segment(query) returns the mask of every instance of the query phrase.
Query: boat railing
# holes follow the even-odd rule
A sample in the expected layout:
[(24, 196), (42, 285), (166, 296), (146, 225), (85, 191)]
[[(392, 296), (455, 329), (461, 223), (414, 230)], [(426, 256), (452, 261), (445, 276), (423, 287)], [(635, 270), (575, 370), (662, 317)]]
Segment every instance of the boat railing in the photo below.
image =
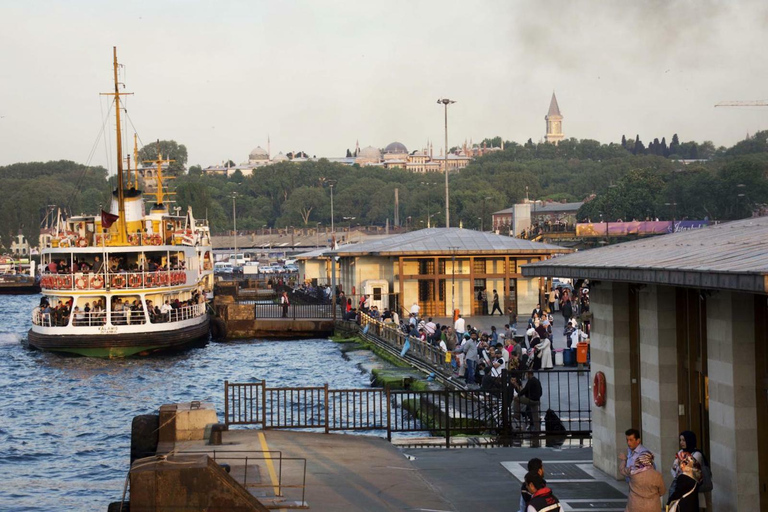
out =
[(186, 270), (176, 269), (178, 270), (165, 270), (150, 272), (137, 271), (133, 272), (116, 272), (100, 273), (82, 272), (62, 274), (43, 272), (40, 283), (42, 288), (52, 290), (99, 291), (106, 289), (110, 290), (131, 289), (142, 289), (186, 285), (188, 280)]
[[(107, 324), (108, 313), (104, 310), (87, 312), (79, 311), (65, 315), (61, 312), (54, 309), (49, 313), (38, 307), (33, 310), (32, 323), (37, 326), (50, 327), (68, 327), (71, 316), (72, 325), (76, 327), (82, 327), (103, 326)], [(150, 313), (151, 323), (158, 323), (177, 322), (199, 317), (206, 314), (206, 305), (202, 303), (176, 308), (165, 314)], [(111, 325), (121, 326), (130, 325), (138, 325), (147, 323), (147, 319), (143, 309), (135, 310), (113, 310), (109, 312), (109, 318)]]
[(146, 318), (143, 309), (137, 310), (125, 309), (121, 311), (111, 311), (111, 321), (112, 325), (129, 325), (146, 324)]
[(206, 304), (195, 304), (171, 309), (167, 312), (158, 314), (152, 312), (150, 315), (152, 323), (156, 323), (177, 322), (199, 317), (206, 314)]

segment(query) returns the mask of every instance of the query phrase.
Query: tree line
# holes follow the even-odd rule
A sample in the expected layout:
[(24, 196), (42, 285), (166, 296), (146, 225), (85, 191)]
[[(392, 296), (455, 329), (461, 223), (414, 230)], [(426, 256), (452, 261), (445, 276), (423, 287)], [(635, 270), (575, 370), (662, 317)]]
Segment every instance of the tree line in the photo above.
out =
[[(637, 141), (603, 144), (593, 140), (566, 139), (557, 144), (504, 142), (504, 149), (489, 152), (450, 176), (451, 223), (474, 229), (491, 226), (491, 214), (526, 199), (574, 202), (588, 200), (577, 214), (581, 220), (617, 219), (676, 218), (727, 220), (749, 216), (755, 207), (768, 203), (768, 132), (759, 132), (729, 148), (716, 148), (710, 143), (681, 143), (675, 135), (667, 146), (665, 138), (646, 147)], [(259, 230), (266, 227), (328, 227), (331, 222), (331, 193), (332, 189), (335, 226), (380, 225), (394, 221), (396, 188), (398, 192), (400, 224), (411, 227), (444, 226), (444, 178), (441, 173), (417, 174), (401, 169), (347, 166), (323, 159), (298, 163), (288, 161), (256, 169), (249, 177), (237, 170), (231, 177), (205, 175), (199, 166), (172, 169), (178, 207), (192, 206), (197, 218), (207, 217), (215, 233), (232, 228), (233, 195), (239, 230)], [(6, 243), (20, 228), (30, 240), (36, 241), (40, 219), (49, 204), (67, 205), (71, 213), (98, 212), (99, 206), (107, 204), (111, 187), (105, 170), (64, 161), (16, 164), (0, 168), (0, 233)], [(182, 166), (186, 163), (186, 147), (173, 141), (158, 141), (161, 147)], [(142, 148), (142, 159), (156, 159), (157, 147)], [(501, 138), (486, 139), (490, 146), (501, 147)], [(695, 148), (699, 159), (691, 158), (690, 148)]]

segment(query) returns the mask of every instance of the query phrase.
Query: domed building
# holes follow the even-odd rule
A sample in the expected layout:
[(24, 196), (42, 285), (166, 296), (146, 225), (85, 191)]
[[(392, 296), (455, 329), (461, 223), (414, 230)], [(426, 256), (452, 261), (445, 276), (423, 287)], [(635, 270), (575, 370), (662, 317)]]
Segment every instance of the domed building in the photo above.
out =
[(399, 142), (393, 142), (386, 146), (384, 150), (385, 160), (387, 157), (387, 155), (407, 155), (408, 151), (405, 145)]
[(363, 148), (355, 159), (355, 163), (361, 165), (361, 166), (378, 165), (381, 163), (382, 158), (382, 154), (380, 150), (371, 146)]
[(269, 161), (269, 152), (258, 146), (250, 152), (249, 157), (249, 163), (257, 165), (260, 164), (264, 165), (265, 163)]

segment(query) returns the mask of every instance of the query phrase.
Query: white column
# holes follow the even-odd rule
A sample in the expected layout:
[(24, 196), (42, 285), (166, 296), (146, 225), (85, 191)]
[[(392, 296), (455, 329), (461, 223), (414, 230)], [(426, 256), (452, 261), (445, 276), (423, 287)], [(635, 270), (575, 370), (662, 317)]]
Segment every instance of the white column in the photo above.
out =
[(754, 510), (759, 502), (758, 481), (756, 393), (754, 296), (750, 294), (720, 291), (713, 294), (707, 301), (707, 352), (708, 358), (710, 449), (708, 456), (712, 466), (714, 489), (712, 495), (714, 509), (723, 512)]
[(593, 465), (608, 474), (620, 479), (618, 471), (618, 453), (626, 450), (625, 430), (634, 427), (631, 423), (629, 338), (628, 285), (621, 283), (600, 282), (590, 290), (591, 302), (590, 309), (593, 313), (591, 341), (591, 372), (592, 377), (600, 370), (606, 375), (606, 405), (602, 408), (592, 405)]
[(640, 375), (642, 427), (642, 444), (654, 453), (657, 467), (662, 473), (667, 489), (671, 483), (672, 477), (668, 470), (679, 448), (678, 395), (678, 373), (676, 327), (676, 297), (675, 288), (662, 286), (648, 286), (640, 291), (639, 309)]

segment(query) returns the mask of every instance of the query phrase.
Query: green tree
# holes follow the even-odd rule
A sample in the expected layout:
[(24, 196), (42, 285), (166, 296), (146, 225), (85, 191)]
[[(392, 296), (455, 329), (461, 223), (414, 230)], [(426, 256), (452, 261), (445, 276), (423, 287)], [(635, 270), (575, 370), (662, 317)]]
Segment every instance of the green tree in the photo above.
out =
[(179, 144), (173, 140), (161, 140), (143, 146), (139, 151), (139, 160), (147, 166), (147, 162), (153, 162), (157, 160), (159, 155), (166, 160), (175, 160), (168, 167), (169, 174), (176, 176), (184, 174), (188, 156), (187, 149), (183, 144)]

